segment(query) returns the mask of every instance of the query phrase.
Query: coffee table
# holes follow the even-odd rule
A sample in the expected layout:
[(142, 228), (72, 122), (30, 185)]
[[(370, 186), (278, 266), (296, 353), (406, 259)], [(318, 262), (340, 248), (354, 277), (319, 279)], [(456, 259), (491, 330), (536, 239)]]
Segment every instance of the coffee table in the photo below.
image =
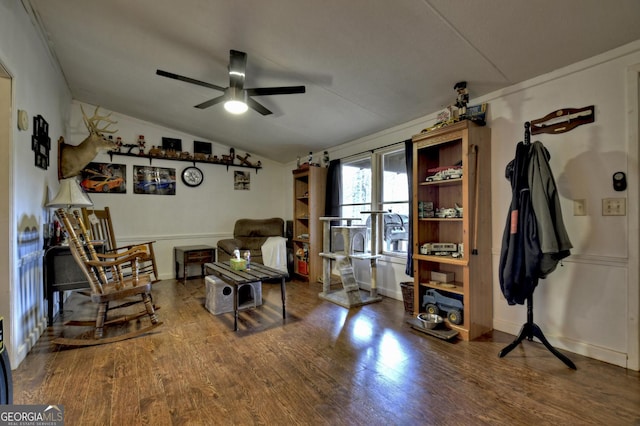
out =
[(238, 285), (254, 282), (277, 279), (281, 280), (281, 289), (282, 309), (283, 321), (286, 317), (286, 293), (285, 280), (289, 277), (288, 273), (255, 263), (251, 264), (249, 269), (239, 271), (231, 269), (230, 262), (222, 262), (206, 263), (204, 266), (206, 271), (206, 275), (215, 275), (228, 284), (234, 287), (234, 299), (233, 303), (234, 317), (234, 331), (237, 331), (238, 313)]

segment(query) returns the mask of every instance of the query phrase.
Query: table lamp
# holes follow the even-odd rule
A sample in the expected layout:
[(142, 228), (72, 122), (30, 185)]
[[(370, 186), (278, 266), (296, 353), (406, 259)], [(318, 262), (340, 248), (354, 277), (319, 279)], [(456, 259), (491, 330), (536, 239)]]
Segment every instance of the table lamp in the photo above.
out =
[(75, 177), (61, 179), (58, 192), (53, 199), (46, 204), (47, 207), (62, 207), (68, 210), (72, 207), (85, 207), (92, 206), (93, 202), (83, 190)]
[[(59, 208), (64, 208), (68, 211), (73, 207), (88, 207), (93, 205), (93, 203), (89, 197), (84, 191), (75, 177), (65, 178), (59, 182), (59, 190), (53, 199), (46, 204), (46, 207)], [(54, 233), (50, 228), (47, 233), (49, 234), (49, 238), (53, 238)], [(62, 243), (67, 244), (66, 235)], [(55, 233), (57, 236), (57, 229)]]

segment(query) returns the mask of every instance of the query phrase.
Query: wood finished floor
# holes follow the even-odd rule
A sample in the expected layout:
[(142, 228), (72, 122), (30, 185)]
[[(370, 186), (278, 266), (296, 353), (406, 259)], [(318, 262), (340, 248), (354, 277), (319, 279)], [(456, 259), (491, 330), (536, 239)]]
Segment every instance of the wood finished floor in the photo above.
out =
[[(279, 284), (263, 284), (264, 306), (240, 313), (239, 332), (232, 332), (232, 314), (213, 316), (204, 309), (204, 285), (201, 279), (191, 279), (184, 285), (171, 279), (154, 284), (154, 301), (162, 308), (157, 312), (165, 324), (148, 336), (102, 346), (78, 348), (59, 348), (49, 341), (62, 331), (60, 319), (49, 329), (14, 373), (14, 404), (63, 404), (66, 425), (215, 425), (220, 424), (269, 425), (640, 425), (640, 374), (567, 352), (579, 370), (571, 371), (540, 344), (526, 341), (502, 359), (496, 354), (515, 337), (497, 332), (472, 342), (445, 342), (415, 331), (406, 325), (402, 302), (386, 298), (380, 303), (349, 310), (317, 298), (321, 285), (287, 282), (287, 320), (282, 323)], [(65, 319), (85, 318), (96, 309), (85, 296), (74, 294), (65, 306)]]

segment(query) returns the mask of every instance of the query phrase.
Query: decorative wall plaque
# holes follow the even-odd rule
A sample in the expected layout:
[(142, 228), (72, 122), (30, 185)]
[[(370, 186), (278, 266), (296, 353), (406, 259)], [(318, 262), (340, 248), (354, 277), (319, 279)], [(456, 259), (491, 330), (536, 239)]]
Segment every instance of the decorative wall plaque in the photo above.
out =
[(32, 149), (35, 155), (35, 166), (46, 170), (49, 165), (49, 154), (51, 145), (48, 133), (48, 123), (41, 115), (37, 115), (33, 119)]

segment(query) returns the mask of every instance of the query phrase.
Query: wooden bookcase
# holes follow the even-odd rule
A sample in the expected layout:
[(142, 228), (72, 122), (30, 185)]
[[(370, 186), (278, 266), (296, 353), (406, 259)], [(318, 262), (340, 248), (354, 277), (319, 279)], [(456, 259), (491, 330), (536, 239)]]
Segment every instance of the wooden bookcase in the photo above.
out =
[[(425, 311), (424, 297), (428, 290), (434, 289), (441, 295), (461, 301), (463, 306), (461, 323), (455, 324), (447, 319), (447, 311), (441, 309), (440, 314), (445, 318), (446, 326), (457, 331), (463, 340), (472, 340), (492, 329), (491, 188), (490, 173), (491, 166), (490, 129), (466, 120), (443, 128), (413, 136), (413, 223), (414, 315)], [(453, 282), (445, 283), (433, 279), (433, 271), (436, 278), (453, 274)], [(449, 209), (457, 206), (463, 210), (452, 217), (453, 211), (437, 214), (438, 209)], [(456, 251), (449, 252), (453, 244), (457, 245)], [(433, 244), (427, 248), (420, 249), (425, 244)]]
[[(322, 275), (322, 260), (319, 254), (322, 250), (323, 235), (322, 230), (322, 224), (319, 219), (324, 214), (327, 168), (312, 166), (293, 170), (293, 232), (294, 272), (299, 279), (314, 282)], [(302, 252), (307, 252), (306, 261), (298, 254)]]

